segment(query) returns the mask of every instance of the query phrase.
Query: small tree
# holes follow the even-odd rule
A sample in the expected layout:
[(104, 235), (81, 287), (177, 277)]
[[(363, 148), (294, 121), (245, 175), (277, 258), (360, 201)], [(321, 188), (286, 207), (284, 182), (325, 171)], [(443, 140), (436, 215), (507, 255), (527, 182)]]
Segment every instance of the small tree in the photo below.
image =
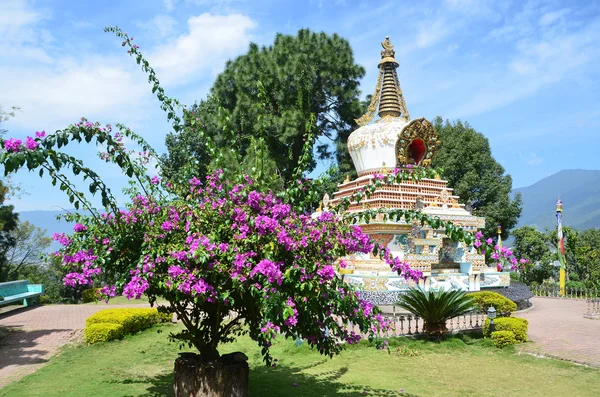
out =
[(446, 322), (450, 319), (462, 315), (473, 309), (474, 304), (472, 298), (459, 290), (447, 290), (440, 289), (436, 291), (433, 290), (425, 291), (419, 288), (415, 288), (408, 291), (402, 295), (400, 300), (396, 305), (422, 318), (424, 323), (423, 330), (431, 339), (438, 340), (442, 339), (444, 334), (447, 330)]

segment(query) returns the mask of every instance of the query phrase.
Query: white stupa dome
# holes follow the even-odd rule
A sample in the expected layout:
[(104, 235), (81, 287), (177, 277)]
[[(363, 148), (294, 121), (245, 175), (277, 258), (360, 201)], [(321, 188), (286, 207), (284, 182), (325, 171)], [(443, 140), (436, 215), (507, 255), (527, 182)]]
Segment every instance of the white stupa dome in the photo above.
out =
[(362, 175), (380, 170), (383, 166), (393, 170), (396, 166), (396, 153), (395, 148), (398, 137), (403, 129), (408, 123), (404, 118), (396, 117), (390, 120), (380, 120), (374, 123), (365, 125), (354, 131), (348, 138), (348, 150), (353, 162), (358, 175)]

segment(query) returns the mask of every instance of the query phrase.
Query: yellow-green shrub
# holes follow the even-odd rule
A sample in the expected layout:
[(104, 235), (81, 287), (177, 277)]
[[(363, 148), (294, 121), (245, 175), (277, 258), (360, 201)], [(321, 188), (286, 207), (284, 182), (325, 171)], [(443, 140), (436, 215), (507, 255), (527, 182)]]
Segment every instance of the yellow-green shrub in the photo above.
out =
[(517, 311), (517, 307), (516, 303), (498, 293), (489, 291), (482, 291), (469, 294), (473, 299), (475, 304), (481, 311), (486, 312), (491, 305), (496, 309), (497, 313), (501, 315), (509, 316), (511, 312)]
[[(502, 317), (494, 319), (494, 331), (509, 331), (513, 332), (517, 341), (520, 342), (527, 342), (528, 322), (526, 319), (510, 317)], [(490, 335), (489, 325), (491, 320), (487, 319), (484, 322), (482, 329), (484, 336), (489, 337)]]
[(173, 313), (170, 313), (158, 311), (158, 318), (160, 323), (165, 323), (172, 322), (173, 320)]
[(95, 324), (105, 323), (120, 324), (123, 328), (123, 333), (128, 334), (138, 332), (160, 322), (158, 312), (156, 308), (120, 308), (118, 309), (108, 309), (100, 311), (86, 319), (86, 327)]
[(491, 332), (491, 338), (495, 346), (499, 348), (503, 348), (509, 345), (513, 345), (517, 343), (517, 340), (514, 333), (511, 331), (503, 330), (498, 331)]
[(86, 326), (84, 333), (85, 340), (88, 344), (92, 344), (100, 342), (104, 342), (122, 338), (125, 333), (122, 325), (118, 324), (110, 323), (98, 323), (92, 324)]
[(91, 289), (86, 289), (82, 291), (82, 299), (84, 303), (86, 303), (93, 302), (98, 300), (96, 293), (96, 292), (101, 290), (101, 288), (89, 288)]

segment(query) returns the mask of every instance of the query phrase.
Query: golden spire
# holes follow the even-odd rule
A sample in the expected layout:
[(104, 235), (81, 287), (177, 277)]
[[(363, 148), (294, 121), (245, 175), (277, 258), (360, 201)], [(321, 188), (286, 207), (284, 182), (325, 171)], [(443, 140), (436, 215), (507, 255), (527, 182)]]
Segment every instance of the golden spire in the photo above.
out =
[(355, 121), (360, 125), (364, 125), (368, 123), (372, 120), (377, 108), (379, 109), (378, 114), (380, 118), (385, 119), (391, 117), (401, 117), (407, 121), (411, 120), (410, 119), (397, 74), (396, 69), (399, 65), (395, 58), (394, 46), (389, 39), (389, 35), (381, 44), (384, 50), (381, 53), (381, 59), (378, 65), (380, 70), (377, 84), (366, 114)]

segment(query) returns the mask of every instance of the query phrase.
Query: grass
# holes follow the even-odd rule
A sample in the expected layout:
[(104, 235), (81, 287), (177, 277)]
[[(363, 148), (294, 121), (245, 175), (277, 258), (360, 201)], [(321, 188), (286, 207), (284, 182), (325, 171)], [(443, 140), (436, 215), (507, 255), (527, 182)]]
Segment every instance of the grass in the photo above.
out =
[[(400, 338), (390, 342), (392, 354), (364, 345), (350, 347), (339, 356), (330, 359), (313, 352), (305, 345), (298, 347), (292, 341), (280, 340), (275, 343), (272, 352), (280, 359), (276, 368), (267, 368), (262, 364), (259, 350), (249, 338), (243, 338), (234, 344), (225, 346), (221, 352), (242, 351), (248, 355), (251, 367), (250, 378), (250, 396), (335, 396), (356, 397), (365, 395), (378, 396), (542, 396), (546, 397), (567, 395), (586, 396), (597, 396), (600, 389), (600, 370), (575, 365), (550, 359), (541, 359), (526, 355), (517, 355), (513, 348), (499, 350), (490, 345), (489, 340), (456, 337), (438, 344)], [(179, 325), (163, 325), (158, 328), (154, 328), (118, 341), (90, 346), (83, 345), (65, 348), (46, 365), (34, 373), (0, 390), (1, 397), (70, 396), (172, 396), (173, 361), (179, 351), (177, 345), (167, 342), (166, 334)]]
[[(84, 304), (89, 305), (97, 305), (95, 304), (104, 305), (121, 305), (142, 304), (149, 304), (149, 299), (145, 296), (143, 296), (139, 299), (133, 299), (129, 300), (124, 296), (117, 296), (112, 298), (106, 303), (103, 301), (95, 301)], [(165, 304), (167, 301), (159, 300), (155, 303), (161, 304)]]

